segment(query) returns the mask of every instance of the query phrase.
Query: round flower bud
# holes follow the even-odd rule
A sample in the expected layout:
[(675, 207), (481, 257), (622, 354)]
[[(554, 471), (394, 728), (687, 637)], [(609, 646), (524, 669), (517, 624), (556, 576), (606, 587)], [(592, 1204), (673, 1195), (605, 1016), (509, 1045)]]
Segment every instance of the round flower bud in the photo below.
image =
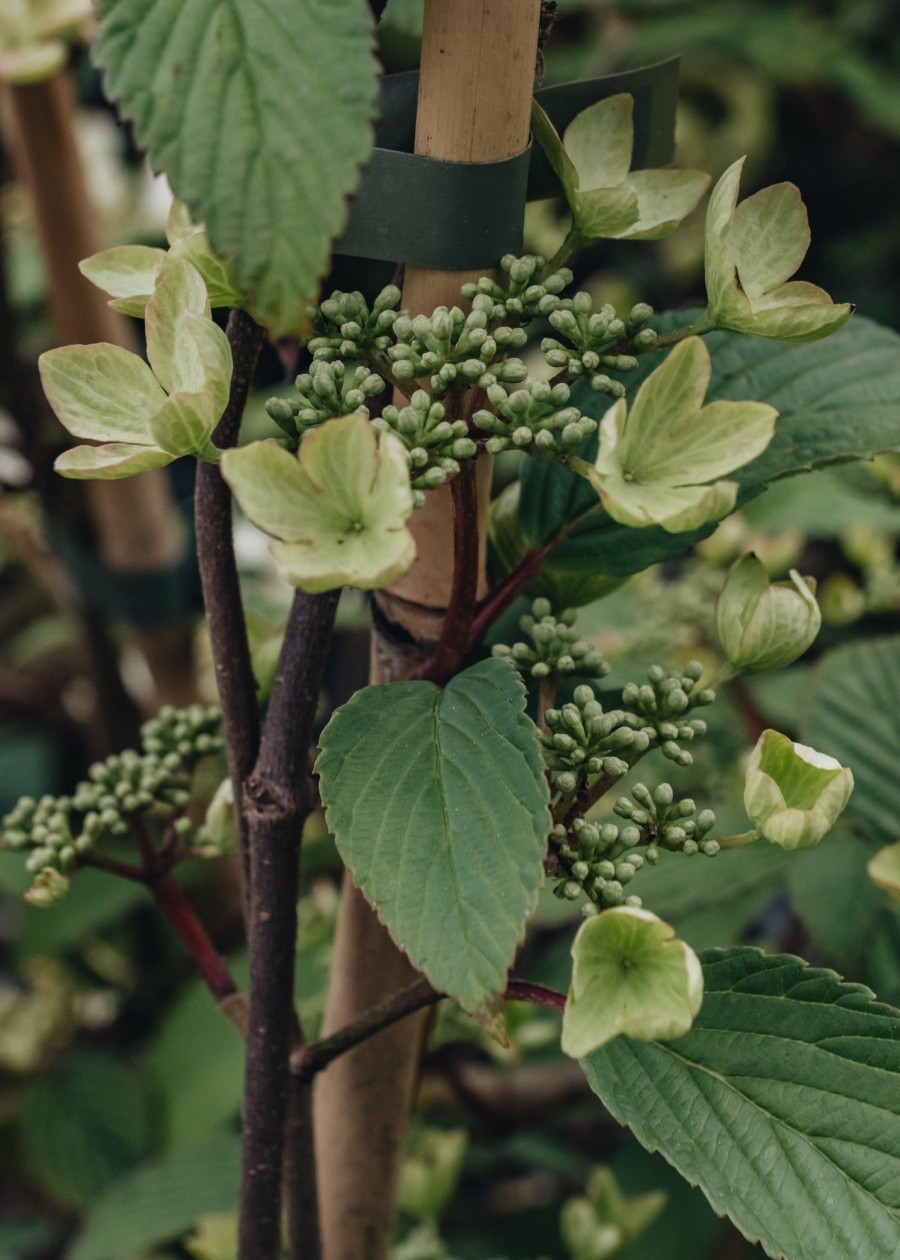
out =
[(716, 613), (717, 632), (725, 655), (734, 671), (746, 673), (783, 668), (803, 654), (814, 640), (821, 626), (821, 614), (814, 595), (814, 588), (793, 569), (788, 582), (770, 583), (765, 567), (752, 553), (742, 557), (732, 568), (717, 602)]
[(835, 759), (799, 743), (793, 743), (788, 737), (773, 730), (766, 730), (762, 735), (752, 753), (745, 780), (744, 805), (747, 814), (763, 838), (788, 850), (807, 848), (817, 844), (832, 827), (846, 805), (853, 788), (853, 774)]

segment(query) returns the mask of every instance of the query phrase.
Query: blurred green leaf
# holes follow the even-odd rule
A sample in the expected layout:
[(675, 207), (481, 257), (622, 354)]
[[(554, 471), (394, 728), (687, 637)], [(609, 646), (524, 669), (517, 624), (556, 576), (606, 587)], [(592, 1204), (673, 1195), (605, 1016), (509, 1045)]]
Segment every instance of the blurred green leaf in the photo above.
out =
[(136, 1164), (149, 1148), (151, 1139), (151, 1116), (145, 1080), (135, 1069), (118, 1057), (93, 1051), (77, 1051), (67, 1056), (52, 1074), (36, 1083), (21, 1114), (20, 1123), (24, 1155), (30, 1171), (49, 1195), (67, 1206), (83, 1207)]
[[(164, 1016), (161, 1028), (149, 1050), (147, 1065), (155, 1077), (162, 1107), (164, 1135), (167, 1146), (174, 1148), (193, 1147), (205, 1141), (236, 1117), (239, 1109), (243, 1082), (244, 1045), (236, 1030), (222, 1015), (202, 981), (196, 980), (186, 985)], [(239, 985), (245, 985), (248, 972), (246, 957), (228, 960), (232, 974)]]
[(900, 757), (900, 635), (847, 645), (827, 654), (815, 670), (809, 711), (802, 729), (804, 742), (849, 766), (856, 782), (846, 810), (847, 819), (860, 827), (867, 838), (885, 844), (900, 841), (900, 777), (897, 764)]
[(85, 1217), (81, 1232), (66, 1255), (66, 1260), (119, 1260), (178, 1238), (191, 1229), (201, 1216), (232, 1211), (237, 1205), (241, 1143), (236, 1135), (227, 1135), (189, 1149), (181, 1150), (140, 1168), (121, 1180), (93, 1205)]

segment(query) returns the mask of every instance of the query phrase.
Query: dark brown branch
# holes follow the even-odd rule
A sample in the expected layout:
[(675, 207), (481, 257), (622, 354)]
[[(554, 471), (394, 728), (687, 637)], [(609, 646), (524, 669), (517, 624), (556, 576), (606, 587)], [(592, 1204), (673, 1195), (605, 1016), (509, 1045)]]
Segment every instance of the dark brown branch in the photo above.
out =
[[(253, 767), (258, 748), (259, 722), (255, 688), (233, 545), (231, 494), (216, 465), (198, 462), (195, 497), (195, 522), (197, 549), (209, 633), (226, 740), (229, 772), (234, 786), (235, 800), (240, 802), (243, 786)], [(244, 311), (234, 310), (229, 315), (227, 330), (234, 363), (229, 401), (211, 440), (218, 447), (224, 450), (237, 444), (243, 412), (264, 338), (263, 330)], [(246, 829), (239, 815), (239, 831), (243, 865), (245, 900), (249, 873)]]
[[(299, 1079), (310, 1080), (337, 1058), (377, 1033), (420, 1010), (444, 999), (444, 995), (435, 990), (427, 980), (421, 979), (373, 1008), (351, 1024), (318, 1042), (298, 1048), (291, 1056), (291, 1070)], [(506, 1000), (522, 1001), (559, 1010), (565, 1007), (565, 996), (543, 986), (511, 979), (504, 995)]]
[(243, 808), (249, 830), (251, 887), (248, 939), (250, 954), (250, 997), (245, 1082), (239, 1254), (242, 1260), (273, 1260), (279, 1253), (282, 1177), (286, 1136), (296, 1142), (286, 1159), (290, 1178), (288, 1205), (294, 1255), (313, 1260), (319, 1255), (317, 1219), (311, 1208), (317, 1198), (307, 1096), (293, 1096), (289, 1132), (285, 1134), (289, 1100), (289, 1053), (292, 1040), (303, 1042), (293, 1009), (297, 887), (301, 831), (312, 804), (307, 758), (339, 591), (321, 595), (296, 593), (287, 625), (257, 762), (244, 787)]
[(475, 611), (479, 565), (479, 540), (475, 461), (467, 461), (451, 483), (453, 507), (454, 565), (451, 593), (438, 644), (433, 656), (421, 669), (410, 675), (412, 679), (423, 679), (441, 684), (445, 683), (458, 668), (467, 650)]

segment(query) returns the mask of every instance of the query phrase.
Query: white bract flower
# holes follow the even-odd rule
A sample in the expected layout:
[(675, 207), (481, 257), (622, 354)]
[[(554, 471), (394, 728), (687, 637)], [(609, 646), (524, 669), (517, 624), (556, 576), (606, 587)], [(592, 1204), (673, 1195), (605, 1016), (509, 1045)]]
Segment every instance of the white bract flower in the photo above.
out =
[(582, 924), (572, 945), (573, 973), (563, 1019), (562, 1050), (573, 1058), (581, 1058), (622, 1034), (641, 1040), (671, 1039), (688, 1032), (703, 998), (703, 974), (698, 958), (686, 943), (675, 937), (674, 929), (649, 911), (637, 907), (621, 906), (602, 911)]
[(199, 272), (187, 261), (169, 263), (159, 275), (146, 309), (146, 340), (149, 365), (136, 354), (109, 343), (69, 346), (45, 352), (38, 360), (42, 383), (51, 406), (64, 427), (74, 436), (100, 444), (75, 447), (59, 456), (54, 467), (63, 476), (80, 479), (115, 479), (162, 466), (183, 455), (203, 453), (228, 400), (232, 369), (231, 349), (225, 333), (211, 320), (206, 288)]
[(535, 101), (531, 122), (537, 139), (560, 180), (573, 213), (574, 230), (583, 238), (656, 239), (670, 234), (696, 206), (711, 181), (705, 172), (672, 168), (630, 171), (633, 147), (633, 97), (628, 94), (620, 94), (595, 103), (574, 118), (561, 140), (548, 116)]
[(82, 261), (78, 266), (84, 276), (111, 297), (110, 308), (127, 315), (141, 319), (164, 266), (179, 261), (189, 261), (200, 273), (204, 281), (211, 307), (240, 307), (243, 301), (232, 281), (227, 267), (211, 250), (204, 228), (193, 223), (183, 203), (173, 201), (166, 224), (166, 234), (169, 244), (168, 250), (141, 245), (125, 245), (102, 251)]
[(65, 66), (68, 56), (68, 48), (62, 36), (73, 33), (85, 36), (92, 17), (92, 0), (0, 0), (0, 81), (12, 84), (30, 84), (49, 78)]
[(623, 524), (635, 527), (658, 525), (673, 533), (694, 529), (724, 516), (734, 508), (738, 487), (736, 482), (716, 480), (761, 454), (772, 438), (778, 413), (768, 405), (755, 402), (718, 401), (702, 406), (712, 370), (708, 352), (699, 337), (689, 337), (677, 345), (660, 366), (644, 380), (629, 411), (624, 398), (615, 403), (601, 421), (599, 453), (589, 476), (610, 516)]
[(386, 587), (409, 568), (416, 556), (415, 541), (405, 525), (414, 507), (405, 448), (392, 434), (377, 434), (365, 415), (358, 412), (328, 421), (305, 434), (296, 457), (270, 440), (223, 452), (222, 471), (244, 513), (261, 529), (278, 540), (270, 549), (288, 582), (312, 593), (347, 585), (367, 589)]
[(792, 742), (788, 737), (773, 730), (766, 730), (761, 736), (752, 753), (745, 780), (744, 807), (761, 837), (787, 850), (808, 848), (818, 843), (832, 827), (846, 806), (853, 788), (853, 773), (833, 758), (802, 744)]
[(708, 303), (707, 316), (714, 327), (797, 343), (817, 340), (840, 328), (854, 311), (852, 304), (834, 304), (827, 292), (809, 283), (790, 280), (808, 251), (810, 236), (806, 209), (796, 186), (785, 182), (765, 188), (737, 205), (743, 157), (725, 171), (712, 192), (707, 212), (705, 262)]
[(745, 673), (784, 668), (803, 654), (815, 639), (821, 626), (821, 615), (812, 586), (794, 570), (790, 570), (790, 581), (770, 583), (765, 566), (752, 552), (738, 560), (729, 573), (716, 605), (716, 620), (718, 636), (727, 659), (734, 670)]

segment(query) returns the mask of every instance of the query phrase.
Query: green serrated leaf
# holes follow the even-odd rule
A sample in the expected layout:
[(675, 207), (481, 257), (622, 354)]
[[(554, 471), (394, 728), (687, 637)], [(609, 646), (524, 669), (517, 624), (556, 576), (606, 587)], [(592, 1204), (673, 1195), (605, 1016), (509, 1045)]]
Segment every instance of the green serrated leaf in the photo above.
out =
[(151, 1133), (148, 1099), (142, 1080), (133, 1068), (108, 1054), (80, 1051), (70, 1054), (50, 1076), (37, 1084), (30, 1096), (21, 1119), (24, 1156), (34, 1176), (52, 1197), (68, 1206), (83, 1207), (136, 1164), (149, 1148)]
[(237, 1207), (240, 1158), (240, 1140), (231, 1134), (182, 1150), (140, 1168), (120, 1181), (92, 1206), (85, 1218), (81, 1232), (66, 1256), (66, 1260), (120, 1260), (124, 1256), (146, 1253), (159, 1244), (178, 1238), (190, 1230), (203, 1215), (233, 1211)]
[[(714, 365), (706, 400), (761, 400), (780, 412), (773, 439), (764, 453), (732, 474), (739, 486), (738, 505), (759, 495), (769, 482), (841, 460), (868, 458), (898, 446), (897, 416), (900, 405), (900, 335), (858, 316), (826, 341), (798, 346), (722, 332), (704, 337)], [(670, 535), (658, 528), (635, 530), (618, 526), (596, 502), (596, 495), (585, 479), (550, 461), (527, 460), (522, 478), (520, 526), (533, 547), (544, 544), (566, 523), (583, 516), (567, 539), (552, 553), (553, 570), (624, 576), (685, 552), (712, 531), (713, 525), (687, 534)], [(622, 377), (631, 398), (660, 360), (660, 354), (641, 355), (638, 368)], [(601, 417), (608, 402), (583, 385), (572, 389), (573, 401), (586, 413)], [(656, 325), (662, 333), (689, 323), (702, 313), (695, 310), (666, 314)], [(591, 461), (596, 453), (596, 441), (578, 453)]]
[(550, 823), (547, 790), (535, 728), (524, 712), (524, 689), (517, 674), (503, 661), (491, 658), (461, 673), (442, 691), (428, 682), (413, 682), (365, 688), (336, 713), (324, 731), (317, 766), (327, 818), (343, 860), (399, 946), (439, 990), (455, 997), (466, 1010), (475, 1011), (488, 996), (504, 990), (507, 974), (543, 880), (543, 860)]
[(894, 636), (839, 648), (825, 656), (816, 669), (808, 714), (803, 727), (803, 737), (834, 756), (853, 771), (856, 787), (847, 806), (847, 819), (857, 824), (868, 839), (886, 844), (900, 840), (900, 778), (897, 773), (897, 753), (900, 746), (900, 637)]
[(361, 166), (371, 150), (378, 68), (372, 50), (372, 14), (365, 0), (190, 0), (100, 0), (101, 28), (94, 55), (104, 75), (106, 95), (134, 125), (135, 137), (197, 220), (204, 222), (212, 249), (230, 263), (236, 285), (247, 297), (250, 311), (276, 336), (298, 333), (304, 324), (305, 309), (327, 268), (330, 243), (344, 227), (346, 198), (355, 190)]
[(874, 1260), (900, 1253), (900, 1108), (900, 1013), (875, 1002), (867, 989), (842, 983), (834, 973), (809, 967), (799, 959), (739, 949), (703, 955), (706, 996), (690, 1033), (672, 1043), (644, 1043), (621, 1038), (582, 1060), (590, 1084), (608, 1109), (650, 1150), (658, 1150), (693, 1184), (698, 1184), (716, 1211), (728, 1215), (748, 1238), (760, 1241), (768, 1255), (789, 1260), (820, 1260), (827, 1256)]

